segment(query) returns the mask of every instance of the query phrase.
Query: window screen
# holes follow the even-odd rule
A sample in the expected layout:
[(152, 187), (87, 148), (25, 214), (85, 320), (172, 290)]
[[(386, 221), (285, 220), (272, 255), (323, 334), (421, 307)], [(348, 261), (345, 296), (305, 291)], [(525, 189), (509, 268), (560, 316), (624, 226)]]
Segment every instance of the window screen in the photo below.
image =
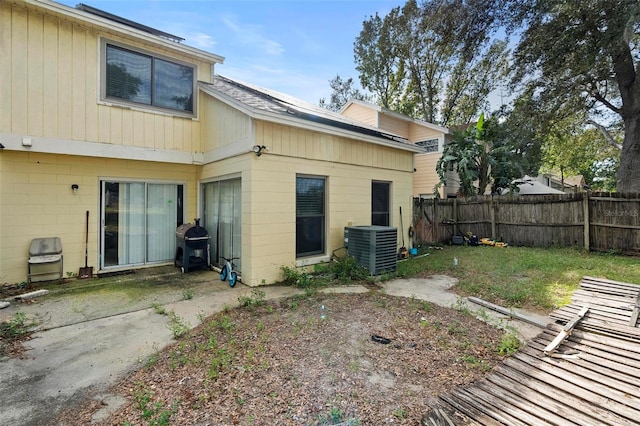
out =
[(194, 67), (183, 65), (119, 47), (107, 44), (106, 49), (105, 91), (106, 97), (178, 111), (193, 112), (194, 75)]
[(372, 225), (389, 226), (390, 220), (390, 182), (384, 182), (372, 181), (372, 192), (371, 206), (372, 216), (371, 223)]
[(296, 257), (302, 257), (325, 253), (325, 178), (311, 177), (297, 177), (296, 184)]

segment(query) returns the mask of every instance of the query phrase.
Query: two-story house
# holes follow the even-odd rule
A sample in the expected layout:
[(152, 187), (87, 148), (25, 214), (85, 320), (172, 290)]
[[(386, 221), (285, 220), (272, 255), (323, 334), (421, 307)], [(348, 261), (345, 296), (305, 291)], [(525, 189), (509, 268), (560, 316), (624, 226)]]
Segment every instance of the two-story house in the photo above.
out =
[(413, 197), (422, 198), (434, 198), (436, 191), (441, 198), (450, 195), (455, 195), (458, 189), (454, 174), (448, 181), (448, 185), (436, 188), (439, 182), (439, 177), (436, 171), (436, 165), (442, 154), (444, 145), (452, 133), (447, 128), (424, 121), (415, 119), (368, 102), (357, 100), (351, 100), (340, 111), (343, 116), (374, 126), (382, 131), (387, 131), (403, 137), (413, 144), (421, 148), (420, 152), (415, 155), (415, 172), (413, 178)]
[(56, 236), (62, 239), (65, 273), (74, 274), (85, 262), (85, 213), (89, 211), (88, 260), (98, 274), (173, 263), (176, 249), (176, 227), (198, 217), (209, 232), (213, 265), (220, 264), (221, 256), (236, 257), (243, 282), (252, 286), (279, 280), (282, 266), (303, 266), (326, 261), (343, 244), (344, 226), (383, 223), (399, 227), (398, 207), (410, 211), (413, 182), (414, 154), (424, 151), (403, 137), (296, 100), (214, 74), (223, 57), (185, 45), (180, 38), (86, 6), (72, 8), (47, 0), (3, 0), (0, 4), (0, 260), (0, 284), (26, 280), (29, 242), (34, 238)]

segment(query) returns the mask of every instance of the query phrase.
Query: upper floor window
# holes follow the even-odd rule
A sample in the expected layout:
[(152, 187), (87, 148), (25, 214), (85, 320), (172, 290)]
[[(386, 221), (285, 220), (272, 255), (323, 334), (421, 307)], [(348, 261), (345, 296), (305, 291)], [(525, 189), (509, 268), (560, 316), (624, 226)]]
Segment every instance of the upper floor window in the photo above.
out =
[(416, 142), (415, 145), (423, 147), (427, 153), (436, 152), (438, 152), (439, 142), (440, 141), (437, 138)]
[(195, 67), (170, 61), (110, 44), (106, 44), (104, 95), (105, 98), (119, 100), (187, 113), (194, 113), (193, 103)]

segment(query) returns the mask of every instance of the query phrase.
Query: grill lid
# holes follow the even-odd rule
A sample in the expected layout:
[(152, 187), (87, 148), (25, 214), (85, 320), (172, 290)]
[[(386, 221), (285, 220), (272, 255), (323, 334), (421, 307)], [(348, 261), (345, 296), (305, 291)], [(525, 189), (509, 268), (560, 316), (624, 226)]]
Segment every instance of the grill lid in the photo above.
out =
[(207, 239), (209, 238), (208, 233), (206, 229), (200, 226), (200, 218), (194, 218), (195, 224), (186, 223), (179, 226), (176, 231), (176, 237), (186, 240)]

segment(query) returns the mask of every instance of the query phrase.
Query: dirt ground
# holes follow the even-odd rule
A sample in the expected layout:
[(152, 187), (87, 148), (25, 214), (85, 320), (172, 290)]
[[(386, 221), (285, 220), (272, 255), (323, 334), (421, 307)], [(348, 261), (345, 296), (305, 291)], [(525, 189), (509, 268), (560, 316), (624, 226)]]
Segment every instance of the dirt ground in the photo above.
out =
[(52, 424), (79, 425), (95, 424), (108, 425), (142, 424), (211, 425), (323, 425), (419, 424), (437, 396), (458, 385), (470, 383), (483, 377), (504, 358), (499, 352), (504, 332), (464, 312), (434, 305), (414, 298), (396, 297), (373, 291), (361, 294), (320, 294), (265, 302), (258, 297), (245, 299), (244, 307), (225, 310), (206, 318), (200, 325), (154, 356), (111, 389), (110, 393), (124, 397), (124, 403), (106, 419), (98, 421), (96, 415), (104, 406), (103, 395), (88, 395), (84, 402), (63, 412)]

